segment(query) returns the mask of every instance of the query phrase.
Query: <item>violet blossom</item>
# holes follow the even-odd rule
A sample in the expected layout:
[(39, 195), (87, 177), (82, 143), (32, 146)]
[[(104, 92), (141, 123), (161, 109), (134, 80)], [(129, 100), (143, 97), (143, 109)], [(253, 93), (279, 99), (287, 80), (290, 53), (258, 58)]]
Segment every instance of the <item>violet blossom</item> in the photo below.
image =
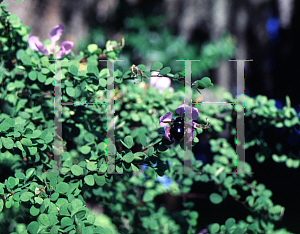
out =
[[(71, 51), (73, 47), (74, 43), (69, 41), (65, 41), (60, 44), (60, 48), (56, 51), (56, 43), (60, 38), (64, 30), (64, 29), (63, 25), (59, 24), (60, 25), (57, 25), (51, 30), (50, 35), (51, 46), (50, 47), (50, 55), (54, 55), (58, 59), (62, 58), (65, 55), (69, 54)], [(32, 35), (28, 37), (28, 41), (29, 45), (32, 50), (39, 51), (44, 55), (49, 55), (49, 52), (45, 46), (39, 40), (36, 36)]]
[[(170, 134), (171, 126), (167, 126), (175, 120), (172, 116), (171, 112), (167, 112), (167, 113), (159, 118), (159, 123), (161, 127), (165, 127), (165, 137), (170, 141), (172, 141), (171, 137), (170, 139)], [(184, 104), (182, 105), (181, 105), (174, 111), (178, 114), (182, 117), (182, 116), (185, 111), (185, 109), (189, 108), (191, 108)], [(197, 120), (199, 116), (198, 109), (193, 107), (192, 108), (192, 118), (193, 120)], [(191, 127), (186, 129), (186, 131), (191, 131), (192, 129), (192, 138), (193, 136), (193, 132), (198, 125), (198, 124), (192, 121), (192, 125)], [(192, 141), (192, 139), (188, 139), (188, 143), (190, 141)]]

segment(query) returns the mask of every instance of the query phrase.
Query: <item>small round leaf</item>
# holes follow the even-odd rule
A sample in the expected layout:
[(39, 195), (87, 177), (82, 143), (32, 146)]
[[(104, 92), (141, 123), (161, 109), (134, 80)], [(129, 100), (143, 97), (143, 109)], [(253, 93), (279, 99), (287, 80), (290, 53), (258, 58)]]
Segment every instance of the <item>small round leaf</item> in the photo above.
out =
[(73, 165), (71, 168), (71, 172), (76, 176), (84, 175), (83, 174), (83, 168), (77, 165)]
[(164, 65), (160, 62), (154, 62), (151, 67), (150, 70), (151, 71), (155, 71), (160, 70), (163, 66)]
[(30, 209), (30, 214), (33, 216), (37, 216), (39, 214), (40, 210), (39, 208), (36, 208), (33, 204)]
[(147, 138), (145, 134), (143, 133), (142, 132), (139, 136), (140, 141), (143, 146), (146, 146), (147, 142)]
[(234, 218), (230, 218), (226, 220), (225, 225), (227, 229), (231, 228), (234, 224), (235, 225), (236, 222)]
[(52, 194), (51, 193), (50, 200), (52, 201), (56, 201), (58, 199), (59, 195), (60, 194), (56, 192)]
[(20, 142), (21, 142), (22, 145), (27, 146), (32, 146), (32, 141), (30, 139), (26, 138), (22, 138)]
[(171, 68), (169, 67), (165, 67), (158, 73), (163, 76), (164, 76), (168, 74), (171, 70)]
[(220, 225), (217, 223), (215, 223), (211, 225), (210, 228), (209, 227), (211, 233), (218, 233), (220, 228)]
[(34, 195), (33, 193), (29, 192), (25, 192), (23, 193), (22, 193), (20, 197), (21, 201), (26, 202), (30, 200)]
[(146, 190), (143, 196), (143, 201), (146, 202), (150, 202), (154, 199), (155, 193), (154, 195), (154, 191), (150, 190)]
[(48, 215), (43, 213), (44, 214), (39, 215), (38, 220), (38, 222), (44, 226), (49, 226), (50, 225), (50, 221)]
[(134, 158), (134, 155), (131, 151), (129, 152), (123, 156), (123, 160), (128, 163), (131, 163), (132, 162)]
[(93, 161), (89, 161), (88, 163), (87, 161), (87, 169), (91, 171), (95, 171), (97, 168), (97, 163)]
[(56, 188), (56, 192), (63, 194), (67, 193), (68, 192), (70, 188), (69, 184), (68, 184), (64, 182), (61, 182), (57, 184)]
[(72, 75), (77, 76), (78, 74), (78, 70), (77, 66), (76, 66), (72, 64), (72, 65), (69, 66), (69, 71)]
[(37, 234), (39, 227), (39, 223), (35, 221), (34, 221), (30, 223), (27, 228), (30, 234)]
[(133, 138), (130, 136), (126, 136), (124, 140), (125, 144), (130, 148), (132, 148), (133, 144), (134, 146)]
[(91, 149), (91, 147), (87, 145), (83, 145), (85, 146), (80, 147), (80, 151), (82, 154), (86, 154), (90, 153)]
[(98, 45), (96, 44), (90, 44), (90, 46), (89, 44), (87, 48), (90, 53), (92, 53), (98, 49)]
[(7, 149), (12, 149), (14, 146), (14, 142), (11, 138), (5, 137), (1, 137), (2, 142), (4, 147)]
[(92, 175), (88, 175), (84, 177), (84, 180), (87, 185), (92, 186), (95, 184), (94, 176)]
[(100, 176), (96, 174), (94, 174), (94, 179), (97, 185), (102, 186), (106, 183), (105, 176), (104, 175)]
[(209, 198), (212, 203), (217, 204), (221, 203), (223, 199), (222, 196), (216, 193), (212, 193)]
[(71, 218), (67, 217), (63, 217), (61, 220), (61, 228), (64, 228), (69, 226), (73, 224), (73, 220)]

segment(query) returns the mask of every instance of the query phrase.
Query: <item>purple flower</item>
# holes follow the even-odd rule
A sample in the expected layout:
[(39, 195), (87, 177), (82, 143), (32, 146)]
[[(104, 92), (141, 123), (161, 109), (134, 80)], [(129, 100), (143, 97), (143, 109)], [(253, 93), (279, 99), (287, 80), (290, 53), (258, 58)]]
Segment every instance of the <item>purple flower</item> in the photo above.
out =
[(164, 89), (170, 87), (169, 90), (169, 91), (174, 92), (174, 90), (171, 86), (170, 88), (171, 81), (170, 78), (166, 77), (159, 76), (159, 72), (157, 71), (152, 71), (151, 73), (150, 82), (150, 86), (154, 86), (155, 88), (160, 90), (161, 94), (162, 93)]
[[(69, 41), (65, 41), (60, 44), (60, 48), (56, 51), (55, 44), (60, 38), (64, 30), (64, 29), (63, 25), (59, 24), (52, 29), (50, 33), (50, 39), (51, 43), (50, 52), (51, 55), (55, 55), (57, 59), (61, 58), (65, 55), (70, 53), (73, 47), (74, 43)], [(28, 37), (28, 41), (29, 45), (32, 50), (39, 51), (44, 55), (49, 55), (49, 51), (47, 49), (39, 40), (36, 36), (32, 35)]]
[[(172, 116), (171, 112), (167, 112), (167, 113), (159, 118), (159, 123), (161, 127), (165, 127), (165, 136), (169, 141), (173, 140), (170, 138), (170, 134), (171, 126), (166, 126), (168, 125), (175, 120)], [(176, 109), (175, 112), (181, 116), (182, 116), (185, 111), (184, 109), (191, 108), (184, 104), (183, 104)], [(197, 120), (199, 116), (198, 110), (199, 109), (192, 107), (192, 118), (193, 120)], [(186, 131), (192, 131), (192, 138), (193, 136), (193, 132), (198, 125), (198, 124), (192, 121), (192, 125), (191, 127), (186, 129)], [(188, 142), (193, 140), (189, 138)]]
[[(190, 109), (190, 107), (185, 104), (183, 104), (179, 106), (175, 111), (175, 112), (181, 116), (184, 114), (185, 110), (186, 109)], [(198, 109), (193, 107), (192, 108), (192, 118), (193, 120), (197, 120), (199, 116)]]

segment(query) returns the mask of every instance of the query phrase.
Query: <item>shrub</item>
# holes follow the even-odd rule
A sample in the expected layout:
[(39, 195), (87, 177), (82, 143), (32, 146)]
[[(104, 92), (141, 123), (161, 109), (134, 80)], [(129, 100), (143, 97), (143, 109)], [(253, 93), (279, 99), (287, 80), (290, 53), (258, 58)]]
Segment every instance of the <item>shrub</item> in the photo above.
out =
[[(159, 125), (159, 118), (170, 111), (175, 117), (175, 109), (183, 104), (184, 92), (177, 90), (173, 92), (166, 89), (161, 93), (144, 82), (132, 83), (135, 78), (144, 79), (153, 76), (152, 71), (182, 83), (184, 79), (184, 71), (172, 73), (170, 68), (159, 62), (153, 63), (149, 72), (143, 64), (123, 70), (117, 69), (113, 71), (108, 69), (99, 59), (118, 59), (124, 44), (113, 41), (108, 41), (105, 49), (98, 48), (97, 44), (91, 44), (77, 56), (72, 52), (63, 56), (59, 63), (55, 61), (53, 57), (31, 49), (28, 44), (29, 28), (23, 25), (17, 16), (6, 11), (5, 4), (1, 4), (1, 15), (0, 56), (1, 60), (0, 75), (1, 110), (0, 119), (1, 180), (0, 187), (0, 233), (187, 233), (290, 233), (284, 229), (276, 230), (275, 223), (282, 218), (285, 208), (271, 201), (272, 192), (265, 185), (254, 179), (250, 163), (245, 162), (245, 174), (230, 173), (236, 170), (235, 138), (236, 132), (235, 121), (237, 113), (244, 107), (240, 105), (194, 105), (200, 116), (194, 121), (205, 126), (207, 117), (211, 127), (207, 129), (198, 128), (194, 131), (193, 146), (197, 144), (201, 138), (208, 140), (212, 158), (206, 162), (197, 159), (198, 151), (192, 159), (192, 170), (199, 173), (182, 173), (185, 159), (182, 141), (178, 144), (169, 141), (158, 131), (165, 131)], [(280, 139), (268, 139), (265, 134), (278, 128), (298, 135), (299, 120), (295, 111), (288, 103), (282, 110), (278, 111), (273, 100), (268, 100), (264, 95), (253, 98), (246, 96), (245, 101), (246, 144), (245, 149), (254, 149), (256, 158), (260, 162), (271, 159), (278, 163), (285, 162), (287, 167), (299, 168), (298, 152), (294, 148), (282, 143)], [(206, 184), (213, 185), (207, 192), (212, 205), (226, 204), (230, 198), (243, 205), (248, 214), (244, 221), (239, 215), (229, 213), (225, 209), (227, 219), (220, 223), (205, 223), (203, 217), (206, 211), (196, 206), (192, 197), (197, 195), (191, 191)], [(107, 124), (107, 85), (111, 85), (112, 71), (114, 75), (115, 93), (114, 97), (115, 151), (116, 156), (112, 163), (106, 134), (111, 130)], [(60, 113), (60, 107), (55, 105), (60, 98), (54, 99), (55, 82), (59, 72), (58, 64), (61, 65), (62, 114), (61, 112), (62, 135), (56, 134), (58, 123), (54, 120)], [(87, 207), (87, 203), (96, 202), (104, 208), (104, 214), (100, 216), (103, 222), (99, 222)], [(161, 199), (170, 195), (182, 201), (179, 207), (168, 207)], [(205, 77), (194, 83), (199, 92), (212, 85), (209, 78)], [(223, 101), (234, 104), (234, 98), (225, 91)], [(218, 135), (226, 129), (230, 131), (230, 137), (222, 138)]]

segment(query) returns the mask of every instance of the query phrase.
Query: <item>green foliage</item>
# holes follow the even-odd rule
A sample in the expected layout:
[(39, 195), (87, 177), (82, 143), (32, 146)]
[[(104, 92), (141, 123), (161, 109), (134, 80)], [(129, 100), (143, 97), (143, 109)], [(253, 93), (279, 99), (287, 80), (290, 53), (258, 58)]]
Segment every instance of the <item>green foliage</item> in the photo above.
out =
[[(290, 233), (285, 230), (275, 230), (275, 223), (282, 218), (285, 208), (271, 201), (272, 192), (250, 174), (228, 174), (236, 170), (236, 159), (235, 146), (228, 139), (220, 138), (219, 133), (228, 128), (232, 136), (236, 135), (235, 121), (238, 110), (245, 108), (246, 136), (245, 149), (256, 148), (256, 159), (260, 162), (271, 159), (278, 163), (285, 162), (288, 167), (299, 168), (299, 153), (283, 144), (279, 138), (277, 142), (269, 142), (267, 135), (269, 130), (283, 128), (288, 132), (294, 132), (299, 125), (299, 120), (295, 111), (289, 104), (280, 111), (275, 108), (274, 101), (262, 96), (254, 98), (246, 97), (244, 107), (239, 104), (224, 106), (194, 105), (200, 110), (197, 122), (204, 124), (207, 117), (212, 127), (205, 131), (209, 134), (211, 151), (214, 155), (213, 162), (205, 164), (192, 157), (192, 170), (201, 174), (183, 174), (184, 151), (180, 144), (172, 144), (159, 134), (159, 117), (170, 111), (173, 115), (175, 109), (184, 102), (184, 93), (181, 89), (173, 93), (166, 89), (162, 93), (143, 82), (136, 84), (132, 82), (139, 74), (133, 74), (130, 69), (110, 71), (98, 60), (101, 58), (118, 59), (124, 44), (119, 44), (115, 41), (108, 41), (104, 49), (99, 48), (97, 44), (91, 44), (77, 56), (72, 53), (61, 60), (61, 76), (62, 102), (75, 104), (62, 106), (62, 121), (63, 135), (58, 137), (55, 129), (54, 110), (55, 61), (29, 48), (27, 43), (29, 29), (21, 24), (17, 16), (9, 14), (2, 3), (1, 7), (0, 40), (1, 47), (0, 86), (1, 101), (0, 126), (0, 166), (8, 168), (8, 173), (1, 173), (2, 181), (0, 185), (0, 227), (1, 233), (133, 233), (197, 233), (206, 226), (210, 233)], [(206, 224), (201, 222), (201, 214), (192, 200), (183, 199), (182, 208), (173, 212), (157, 203), (158, 199), (167, 194), (177, 197), (183, 197), (191, 192), (193, 186), (200, 186), (206, 183), (215, 184), (207, 201), (216, 206), (225, 203), (229, 196), (242, 205), (249, 211), (248, 219), (236, 221), (232, 216), (222, 224), (216, 223)], [(115, 78), (114, 115), (116, 147), (113, 162), (107, 151), (107, 85), (112, 74)], [(201, 49), (204, 62), (199, 68), (203, 73), (214, 66), (214, 62), (222, 57), (218, 51), (225, 39), (226, 54), (232, 53), (231, 39), (227, 37), (218, 42), (209, 43)], [(144, 73), (149, 75), (151, 71), (159, 71), (160, 75), (167, 76), (180, 82), (184, 81), (184, 70), (173, 74), (172, 69), (161, 62), (154, 62), (148, 72), (146, 65), (140, 64), (136, 67)], [(97, 222), (98, 215), (94, 216), (87, 207), (88, 201), (97, 202), (105, 209), (106, 222)], [(205, 77), (192, 83), (198, 91), (213, 86), (209, 78)], [(223, 99), (231, 104), (235, 101), (229, 93), (224, 93)], [(53, 137), (57, 137), (64, 143), (63, 150), (57, 146)], [(204, 132), (197, 129), (192, 145), (199, 141), (198, 136)], [(161, 176), (171, 182), (166, 186), (157, 180)], [(179, 39), (172, 42), (170, 46), (174, 49), (183, 41)], [(144, 41), (136, 35), (135, 43), (142, 46)], [(245, 172), (252, 172), (250, 164), (245, 162)], [(166, 31), (165, 37), (171, 37)]]

